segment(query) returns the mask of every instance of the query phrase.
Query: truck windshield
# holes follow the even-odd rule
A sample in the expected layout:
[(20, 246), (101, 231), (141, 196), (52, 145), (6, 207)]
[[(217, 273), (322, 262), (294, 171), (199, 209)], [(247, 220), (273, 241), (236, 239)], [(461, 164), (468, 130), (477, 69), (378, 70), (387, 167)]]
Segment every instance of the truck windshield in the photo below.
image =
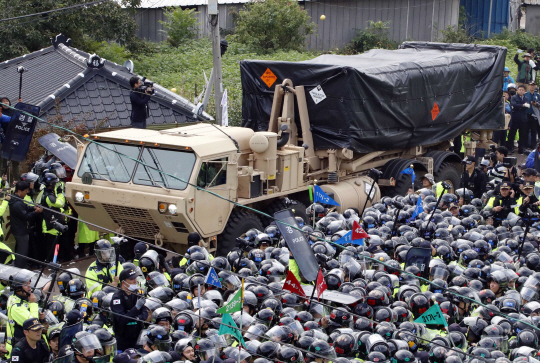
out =
[[(140, 158), (143, 163), (138, 165), (132, 183), (157, 187), (162, 187), (170, 189), (185, 190), (196, 160), (195, 153), (185, 152), (177, 150), (173, 150), (150, 148), (145, 147)], [(168, 174), (175, 176), (176, 178), (171, 177), (152, 168), (165, 171)]]
[(105, 147), (90, 143), (87, 148), (77, 174), (80, 177), (87, 172), (91, 173), (94, 179), (106, 180), (107, 179), (114, 182), (128, 182), (131, 178), (135, 167), (136, 161), (119, 154), (123, 154), (137, 160), (140, 153), (141, 148), (140, 146), (103, 143)]

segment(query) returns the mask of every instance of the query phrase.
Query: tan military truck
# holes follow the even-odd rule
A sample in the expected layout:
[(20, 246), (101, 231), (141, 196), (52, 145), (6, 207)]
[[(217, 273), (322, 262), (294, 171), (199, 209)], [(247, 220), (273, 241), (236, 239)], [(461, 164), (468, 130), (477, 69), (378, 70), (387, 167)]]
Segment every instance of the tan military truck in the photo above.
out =
[[(256, 131), (248, 127), (224, 127), (203, 123), (163, 130), (124, 129), (91, 135), (90, 139), (98, 143), (88, 142), (79, 151), (79, 160), (73, 181), (67, 184), (66, 196), (81, 218), (111, 230), (166, 246), (180, 252), (185, 251), (188, 232), (197, 231), (219, 255), (225, 255), (235, 244), (235, 239), (251, 228), (263, 229), (272, 220), (251, 210), (253, 209), (271, 214), (286, 207), (285, 196), (298, 202), (292, 207), (297, 215), (307, 218), (305, 208), (310, 203), (308, 189), (315, 181), (340, 204), (339, 211), (349, 208), (362, 209), (373, 181), (366, 175), (371, 168), (381, 169), (382, 174), (370, 197), (370, 202), (380, 199), (382, 195), (405, 194), (411, 186), (411, 176), (400, 173), (412, 164), (417, 177), (431, 171), (437, 180), (447, 180), (455, 189), (460, 181), (460, 159), (458, 155), (447, 151), (452, 139), (467, 129), (479, 130), (477, 135), (480, 142), (487, 142), (491, 137), (491, 130), (503, 126), (502, 92), (492, 93), (493, 85), (485, 80), (503, 71), (505, 48), (489, 47), (467, 51), (455, 45), (456, 51), (429, 46), (422, 56), (447, 73), (459, 59), (458, 69), (480, 75), (481, 80), (470, 76), (462, 82), (485, 82), (468, 96), (458, 95), (461, 102), (468, 102), (482, 92), (487, 101), (477, 101), (489, 119), (477, 117), (478, 111), (472, 104), (463, 105), (467, 112), (458, 112), (462, 118), (459, 124), (451, 125), (444, 115), (446, 108), (452, 109), (455, 97), (443, 95), (450, 101), (439, 100), (440, 114), (432, 118), (433, 99), (425, 108), (409, 110), (404, 120), (413, 123), (410, 130), (403, 126), (406, 135), (410, 135), (408, 147), (395, 147), (391, 137), (381, 131), (378, 150), (363, 152), (355, 145), (356, 141), (371, 140), (369, 134), (358, 137), (354, 129), (355, 121), (349, 120), (351, 133), (335, 136), (331, 125), (343, 123), (342, 119), (327, 119), (327, 134), (317, 129), (318, 107), (336, 109), (331, 102), (311, 95), (317, 86), (296, 85), (287, 77), (272, 85), (272, 90), (259, 98), (271, 97), (267, 129)], [(321, 147), (318, 140), (326, 135), (329, 140), (352, 138), (351, 147)], [(288, 69), (280, 62), (264, 62), (274, 75)], [(327, 83), (321, 83), (327, 99), (336, 98), (333, 102), (343, 103)], [(375, 118), (385, 123), (389, 113), (405, 107), (398, 104), (395, 110), (382, 109)], [(406, 58), (423, 47), (416, 46), (403, 48), (400, 56)], [(442, 87), (457, 92), (468, 85), (443, 83)], [(242, 71), (244, 94), (251, 92), (244, 80), (250, 75)], [(316, 59), (307, 66), (313, 74), (320, 64)], [(354, 67), (348, 65), (346, 77), (353, 77)], [(424, 123), (429, 123), (428, 129), (419, 131)], [(490, 67), (484, 59), (491, 56)], [(373, 68), (371, 72), (380, 72), (380, 68)], [(410, 64), (422, 63), (409, 59)], [(485, 62), (482, 67), (471, 65)], [(269, 86), (263, 78), (262, 86)], [(294, 68), (291, 74), (298, 78)]]

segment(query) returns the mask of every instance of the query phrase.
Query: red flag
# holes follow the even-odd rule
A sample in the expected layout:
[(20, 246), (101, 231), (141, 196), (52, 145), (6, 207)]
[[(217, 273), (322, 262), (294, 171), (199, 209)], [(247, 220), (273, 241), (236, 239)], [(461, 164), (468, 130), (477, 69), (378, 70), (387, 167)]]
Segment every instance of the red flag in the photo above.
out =
[(320, 296), (327, 288), (327, 286), (323, 276), (322, 269), (320, 269), (318, 274), (317, 281), (316, 290), (317, 288), (317, 295), (319, 301)]
[(295, 276), (292, 271), (288, 270), (287, 277), (284, 283), (282, 290), (286, 290), (299, 295), (306, 297), (306, 295), (303, 289), (302, 288), (300, 283)]
[(353, 225), (352, 236), (352, 240), (357, 240), (365, 238), (369, 238), (369, 236), (360, 225), (357, 221), (354, 221)]

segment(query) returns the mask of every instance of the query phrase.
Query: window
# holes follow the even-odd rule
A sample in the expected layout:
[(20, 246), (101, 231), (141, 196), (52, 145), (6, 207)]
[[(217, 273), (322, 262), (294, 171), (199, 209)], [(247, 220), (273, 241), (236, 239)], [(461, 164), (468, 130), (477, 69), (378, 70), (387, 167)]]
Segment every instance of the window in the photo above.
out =
[(99, 180), (109, 180), (115, 182), (127, 182), (131, 179), (136, 163), (135, 159), (139, 157), (141, 147), (132, 145), (126, 145), (107, 143), (103, 143), (103, 146), (94, 143), (90, 143), (87, 148), (77, 174), (80, 178), (86, 172), (91, 173), (93, 178)]
[[(145, 147), (141, 155), (140, 160), (145, 164), (138, 164), (133, 180), (134, 184), (144, 185), (158, 187), (163, 187), (169, 189), (185, 190), (196, 160), (195, 153), (164, 149), (150, 148)], [(174, 176), (174, 178), (159, 171), (157, 170), (161, 170), (166, 173)]]
[(228, 158), (225, 157), (223, 158), (202, 163), (197, 180), (197, 185), (202, 188), (208, 188), (226, 184), (226, 174)]

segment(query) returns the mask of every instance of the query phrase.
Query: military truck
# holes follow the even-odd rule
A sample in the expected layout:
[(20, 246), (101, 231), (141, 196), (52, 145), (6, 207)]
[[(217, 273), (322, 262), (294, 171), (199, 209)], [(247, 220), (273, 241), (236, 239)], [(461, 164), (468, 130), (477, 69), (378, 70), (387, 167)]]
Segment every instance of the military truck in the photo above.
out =
[[(308, 188), (316, 182), (339, 203), (338, 212), (350, 208), (362, 209), (367, 197), (368, 205), (386, 195), (405, 194), (412, 185), (411, 175), (401, 173), (412, 164), (417, 178), (430, 171), (438, 181), (445, 180), (454, 188), (458, 187), (461, 171), (460, 156), (448, 151), (454, 138), (466, 130), (473, 130), (479, 143), (488, 144), (492, 130), (504, 127), (502, 92), (502, 78), (506, 48), (486, 46), (431, 43), (403, 43), (397, 51), (372, 51), (359, 56), (322, 56), (306, 62), (245, 61), (241, 63), (244, 127), (224, 127), (202, 122), (165, 130), (125, 129), (94, 134), (80, 151), (76, 173), (66, 189), (67, 198), (82, 219), (114, 231), (169, 247), (179, 252), (185, 251), (188, 233), (197, 231), (218, 255), (224, 255), (235, 246), (236, 238), (252, 228), (262, 230), (272, 219), (253, 211), (258, 210), (271, 214), (284, 208), (292, 208), (297, 215), (307, 219), (305, 208), (310, 202)], [(380, 170), (382, 174), (369, 197), (373, 182), (367, 172), (373, 168)], [(475, 141), (467, 143), (467, 153), (474, 153)], [(285, 198), (295, 201), (293, 205), (285, 204)]]

